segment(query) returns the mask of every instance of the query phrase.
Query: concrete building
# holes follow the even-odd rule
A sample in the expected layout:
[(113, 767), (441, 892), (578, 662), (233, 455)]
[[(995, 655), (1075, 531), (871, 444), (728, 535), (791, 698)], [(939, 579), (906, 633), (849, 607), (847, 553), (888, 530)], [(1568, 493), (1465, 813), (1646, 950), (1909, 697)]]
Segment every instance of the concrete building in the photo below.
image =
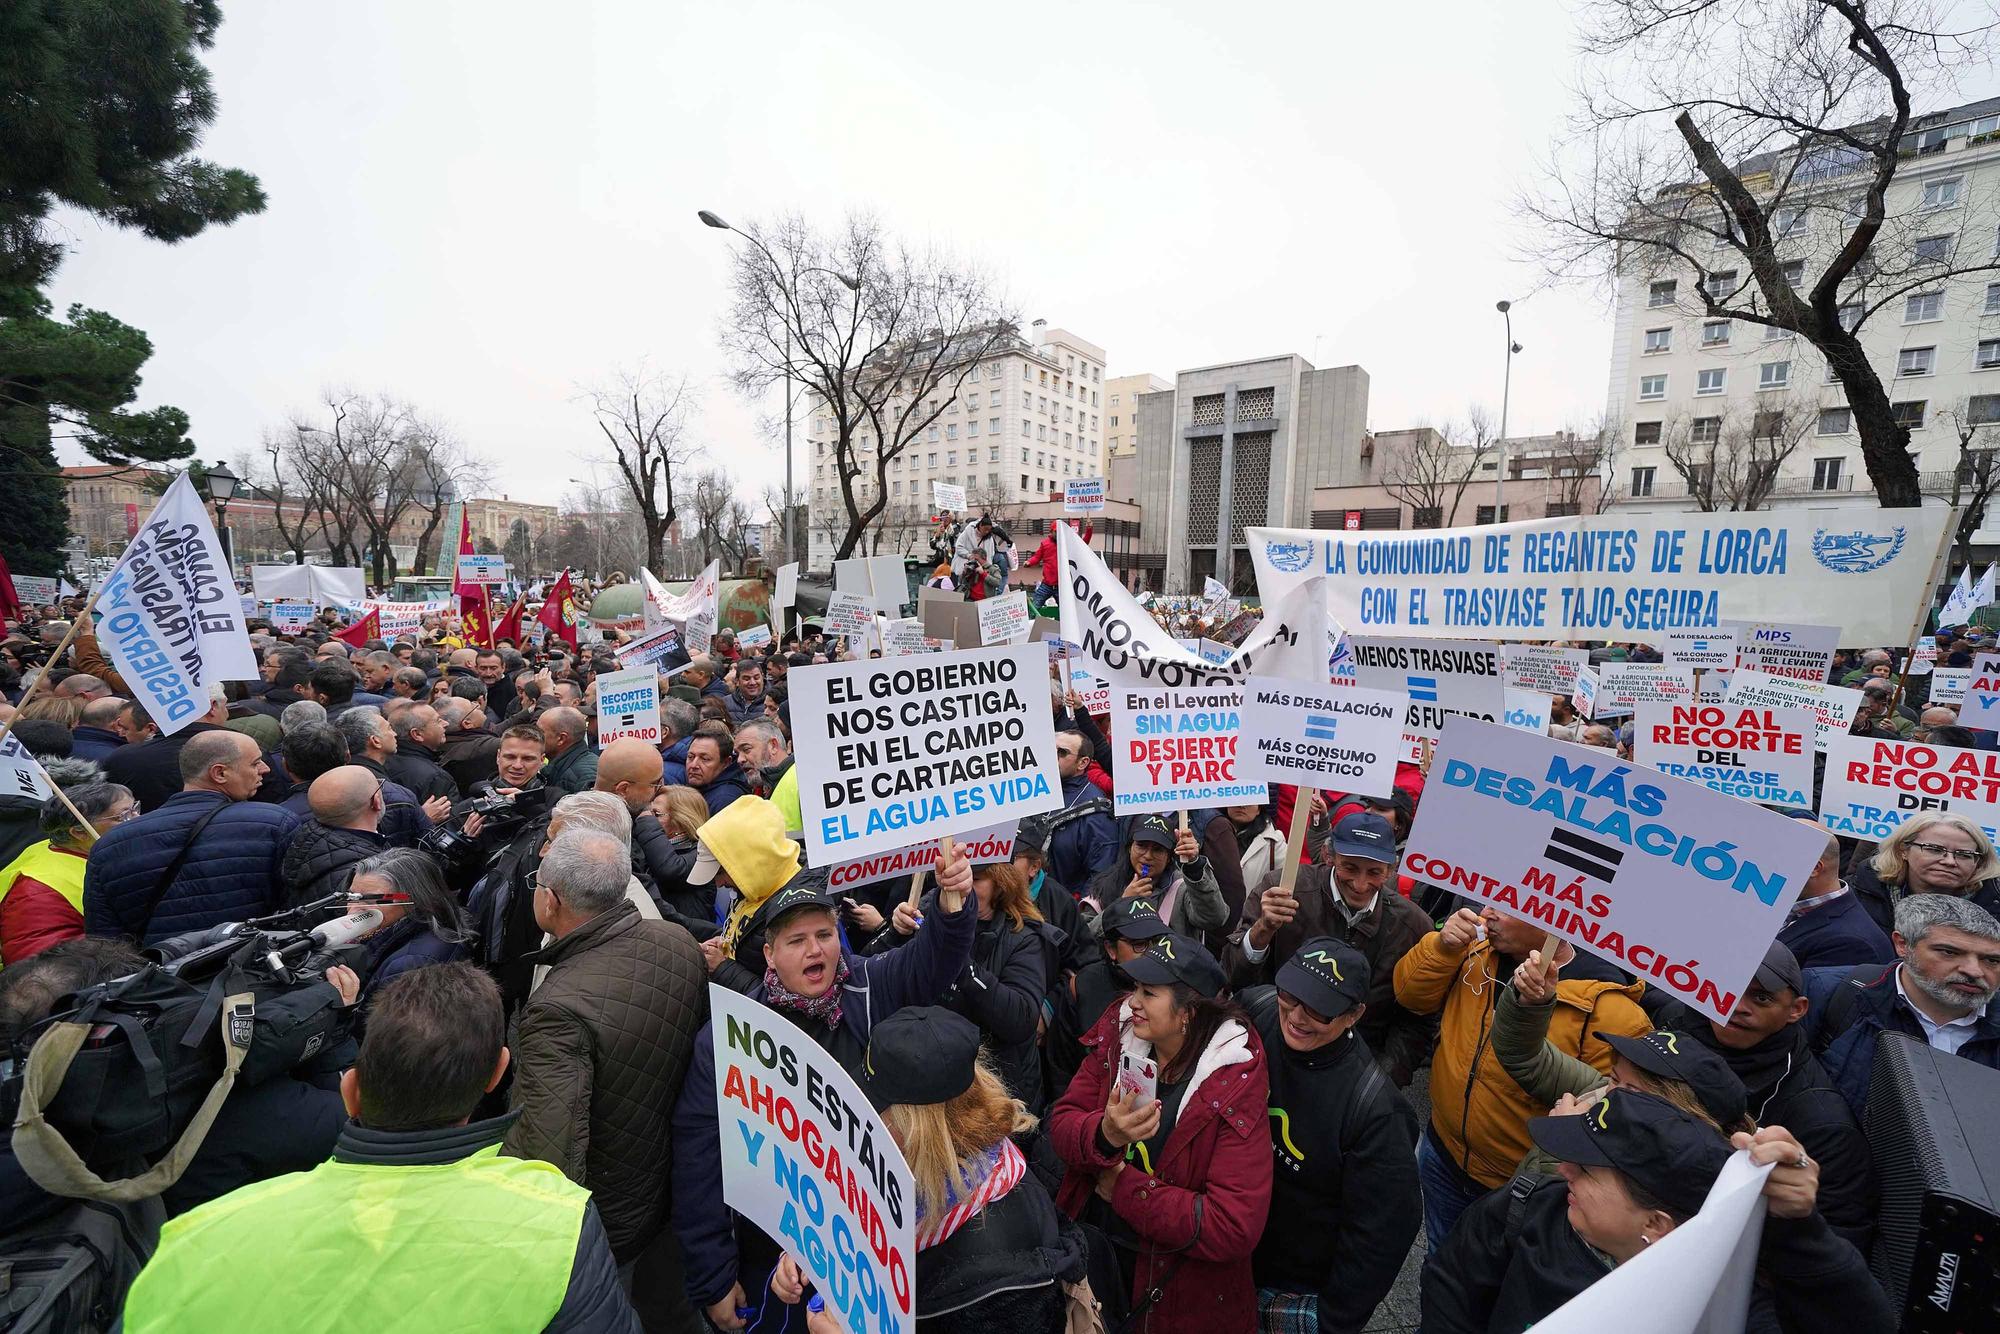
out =
[[(931, 541), (933, 481), (965, 486), (969, 511), (1000, 511), (1059, 492), (1064, 478), (1103, 476), (1104, 349), (1067, 331), (1035, 321), (1026, 337), (1011, 329), (975, 364), (933, 425), (888, 462), (886, 506), (872, 526), (871, 552), (926, 555)], [(806, 569), (828, 571), (848, 522), (835, 460), (838, 423), (824, 405), (813, 405), (806, 417), (808, 511)], [(877, 442), (865, 426), (856, 435), (854, 460), (862, 472), (853, 483), (864, 507), (873, 494)]]
[(1255, 587), (1242, 530), (1257, 525), (1308, 527), (1317, 488), (1349, 486), (1368, 480), (1361, 452), (1366, 433), (1369, 378), (1358, 365), (1320, 370), (1295, 354), (1182, 370), (1172, 389), (1139, 394), (1137, 499), (1146, 518), (1139, 540), (1139, 564), (1147, 587), (1169, 592), (1199, 591), (1209, 575), (1244, 593)]
[(172, 474), (152, 469), (103, 465), (88, 465), (62, 468), (70, 531), (88, 541), (88, 555), (117, 555), (153, 507)]
[[(1705, 496), (1714, 509), (1825, 506), (1868, 499), (1870, 487), (1842, 387), (1830, 378), (1824, 358), (1805, 341), (1763, 326), (1705, 316), (1700, 284), (1731, 294), (1749, 282), (1747, 264), (1731, 244), (1689, 239), (1708, 270), (1645, 268), (1636, 256), (1618, 284), (1606, 420), (1617, 427), (1616, 504), (1694, 509)], [(1915, 120), (1907, 156), (1888, 192), (1888, 220), (1872, 251), (1878, 281), (1857, 285), (1842, 314), (1887, 301), (1860, 325), (1860, 340), (1911, 432), (1926, 495), (1947, 496), (1961, 457), (1958, 426), (2000, 423), (2000, 272), (1969, 273), (1925, 285), (1923, 266), (1962, 267), (2000, 256), (2000, 102), (1998, 98)], [(1744, 165), (1745, 184), (1754, 190), (1785, 190), (1771, 220), (1794, 285), (1809, 285), (1850, 229), (1860, 155), (1833, 151), (1793, 172), (1786, 157)], [(1724, 299), (1740, 306), (1753, 298), (1747, 293)], [(1976, 447), (2000, 448), (2000, 425), (1992, 440)]]
[(1172, 390), (1173, 383), (1150, 373), (1116, 377), (1105, 382), (1105, 447), (1107, 459), (1135, 456), (1138, 448), (1137, 423), (1137, 399), (1139, 395)]

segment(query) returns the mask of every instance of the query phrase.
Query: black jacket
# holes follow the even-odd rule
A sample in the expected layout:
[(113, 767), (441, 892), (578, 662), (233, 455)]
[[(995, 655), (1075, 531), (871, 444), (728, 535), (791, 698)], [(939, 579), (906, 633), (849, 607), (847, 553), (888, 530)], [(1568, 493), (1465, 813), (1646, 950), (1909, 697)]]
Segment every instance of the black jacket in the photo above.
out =
[[(1848, 866), (1845, 881), (1859, 899), (1868, 915), (1886, 936), (1892, 934), (1894, 906), (1907, 892), (1905, 885), (1891, 885), (1884, 882), (1872, 864), (1872, 859), (1857, 856)], [(1966, 897), (1990, 913), (2000, 915), (2000, 877), (1980, 882)], [(1802, 959), (1801, 966), (1810, 966)], [(1855, 959), (1841, 962), (1861, 962)]]
[[(632, 847), (634, 871), (648, 884), (664, 907), (671, 906), (678, 917), (709, 925), (706, 934), (714, 934), (714, 885), (691, 886), (687, 879), (697, 857), (698, 845), (694, 838), (676, 839), (668, 835), (656, 816), (649, 811), (642, 811), (633, 818)], [(706, 937), (702, 932), (696, 932), (698, 940)]]
[[(1421, 1291), (1424, 1334), (1520, 1334), (1611, 1271), (1611, 1263), (1582, 1240), (1567, 1221), (1567, 1183), (1555, 1178), (1536, 1186), (1516, 1211), (1516, 1221), (1510, 1226), (1511, 1189), (1494, 1190), (1467, 1207), (1435, 1262), (1424, 1266)], [(1820, 1334), (1833, 1329), (1859, 1334), (1885, 1334), (1897, 1327), (1894, 1312), (1861, 1255), (1817, 1214), (1797, 1221), (1767, 1216), (1759, 1249), (1758, 1288), (1775, 1306), (1779, 1327), (1789, 1334)]]
[(460, 798), (460, 785), (440, 764), (438, 754), (407, 740), (402, 740), (396, 753), (388, 757), (382, 766), (389, 777), (413, 791), (420, 802), (442, 795), (455, 802)]
[(440, 754), (443, 767), (462, 791), (468, 791), (477, 782), (494, 780), (497, 776), (496, 757), (500, 739), (496, 733), (483, 729), (471, 731), (451, 731)]
[(955, 1334), (959, 1331), (1005, 1331), (1009, 1334), (1058, 1334), (1064, 1328), (1065, 1294), (1062, 1285), (1085, 1276), (1086, 1248), (1082, 1230), (1056, 1210), (1046, 1190), (1031, 1173), (1001, 1198), (979, 1212), (944, 1241), (917, 1254), (914, 1305), (918, 1334)]
[(200, 733), (225, 729), (207, 723), (195, 722), (170, 735), (160, 735), (140, 744), (123, 746), (102, 762), (109, 781), (123, 785), (131, 791), (142, 812), (151, 812), (182, 791), (184, 786), (179, 767), (180, 752), (188, 740)]
[(1280, 1031), (1275, 986), (1256, 986), (1238, 995), (1264, 1042), (1270, 1078), (1269, 1113), (1275, 1163), (1269, 1220), (1253, 1257), (1257, 1285), (1288, 1293), (1318, 1293), (1318, 1328), (1328, 1334), (1362, 1330), (1394, 1283), (1424, 1217), (1415, 1156), (1419, 1125), (1414, 1111), (1377, 1068), (1373, 1055), (1355, 1031), (1316, 1052), (1300, 1054), (1287, 1047)]
[(314, 819), (297, 828), (284, 854), (281, 870), (283, 889), (280, 906), (292, 908), (346, 889), (352, 878), (355, 864), (388, 848), (387, 840), (376, 831), (329, 827)]

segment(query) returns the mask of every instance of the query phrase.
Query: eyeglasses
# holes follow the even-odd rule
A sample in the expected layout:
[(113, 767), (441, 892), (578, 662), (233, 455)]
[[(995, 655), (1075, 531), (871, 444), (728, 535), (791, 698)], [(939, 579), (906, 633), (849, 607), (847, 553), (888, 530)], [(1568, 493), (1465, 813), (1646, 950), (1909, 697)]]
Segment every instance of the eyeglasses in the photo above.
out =
[(1913, 841), (1909, 846), (1923, 851), (1933, 856), (1971, 863), (1976, 863), (1983, 860), (1984, 854), (1976, 849), (1957, 849), (1929, 842)]
[(1277, 994), (1280, 1002), (1300, 1011), (1305, 1018), (1314, 1023), (1324, 1025), (1332, 1021), (1321, 1015), (1288, 993), (1279, 990)]

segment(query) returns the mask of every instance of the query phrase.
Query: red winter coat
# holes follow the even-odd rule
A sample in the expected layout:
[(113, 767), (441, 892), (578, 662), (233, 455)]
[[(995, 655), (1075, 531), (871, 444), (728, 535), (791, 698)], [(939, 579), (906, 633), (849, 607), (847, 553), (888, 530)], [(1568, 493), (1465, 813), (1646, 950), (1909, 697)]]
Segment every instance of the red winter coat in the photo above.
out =
[[(1250, 1259), (1264, 1228), (1271, 1198), (1273, 1155), (1267, 1119), (1268, 1075), (1262, 1043), (1249, 1027), (1232, 1020), (1224, 1024), (1199, 1060), (1173, 1129), (1151, 1176), (1130, 1163), (1118, 1176), (1111, 1207), (1155, 1249), (1137, 1260), (1132, 1299), (1135, 1305), (1155, 1282), (1165, 1279), (1165, 1291), (1136, 1328), (1135, 1334), (1256, 1334), (1258, 1309)], [(1049, 1117), (1051, 1143), (1068, 1168), (1056, 1202), (1071, 1217), (1080, 1217), (1093, 1195), (1098, 1172), (1118, 1160), (1098, 1153), (1097, 1132), (1110, 1096), (1120, 1041), (1147, 1046), (1125, 1032), (1126, 1006), (1113, 1005), (1083, 1040), (1085, 1060)]]

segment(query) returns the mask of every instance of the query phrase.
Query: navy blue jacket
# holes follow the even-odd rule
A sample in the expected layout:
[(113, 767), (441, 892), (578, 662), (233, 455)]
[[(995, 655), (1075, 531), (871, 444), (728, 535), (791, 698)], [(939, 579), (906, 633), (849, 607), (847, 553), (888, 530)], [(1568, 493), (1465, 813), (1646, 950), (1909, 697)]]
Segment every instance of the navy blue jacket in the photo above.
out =
[(1088, 887), (1097, 874), (1116, 860), (1121, 847), (1117, 825), (1109, 813), (1110, 800), (1084, 775), (1077, 775), (1063, 782), (1064, 811), (1102, 798), (1103, 809), (1068, 817), (1061, 812), (1043, 818), (1056, 822), (1047, 847), (1046, 860), (1050, 874), (1065, 885)]
[(107, 729), (79, 725), (71, 731), (71, 757), (102, 763), (110, 754), (124, 746), (123, 738), (116, 733)]
[[(1860, 1123), (1864, 1121), (1878, 1037), (1885, 1031), (1901, 1034), (1925, 1044), (1928, 1036), (1910, 1004), (1897, 993), (1895, 975), (1899, 964), (1878, 968), (1868, 965), (1851, 969), (1836, 968), (1807, 970), (1805, 977), (1810, 1006), (1806, 1023), (1822, 1064)], [(1978, 1020), (1973, 1036), (1956, 1054), (1988, 1068), (2000, 1070), (2000, 1018), (1992, 1007)], [(1829, 1011), (1836, 1008), (1848, 1011), (1837, 1032), (1829, 1034)], [(1851, 988), (1851, 997), (1835, 1001), (1836, 992)]]
[(426, 966), (472, 958), (469, 945), (445, 940), (424, 920), (411, 915), (367, 940), (370, 970), (356, 1005), (364, 1007), (371, 996), (394, 978)]
[[(408, 788), (386, 777), (380, 767), (358, 759), (353, 761), (371, 769), (382, 783), (385, 808), (377, 828), (390, 847), (414, 847), (423, 833), (429, 830), (433, 823), (422, 810), (417, 795)], [(303, 822), (312, 818), (309, 802), (309, 784), (299, 784), (276, 805)]]
[(741, 797), (751, 794), (747, 777), (734, 759), (730, 757), (723, 768), (707, 787), (699, 789), (708, 806), (711, 817), (717, 815)]
[[(232, 801), (221, 793), (196, 790), (177, 793), (157, 810), (109, 830), (93, 846), (86, 865), (84, 892), (85, 927), (90, 935), (129, 937), (146, 946), (171, 936), (270, 913), (279, 903), (283, 857), (299, 821), (292, 813), (265, 803)], [(202, 831), (173, 884), (168, 887), (148, 924), (144, 908), (199, 819), (224, 805)]]
[(662, 781), (669, 785), (686, 785), (685, 761), (692, 736), (681, 738), (663, 751), (663, 770)]
[[(724, 1203), (712, 1025), (704, 1024), (694, 1043), (693, 1056), (673, 1115), (672, 1222), (683, 1249), (687, 1291), (697, 1307), (706, 1307), (726, 1295), (740, 1274), (734, 1215)], [(959, 913), (930, 912), (907, 947), (868, 957), (843, 952), (848, 972), (838, 1025), (803, 1023), (799, 1025), (853, 1073), (865, 1051), (873, 1025), (904, 1006), (938, 1004), (969, 963), (978, 924), (976, 903), (969, 894)], [(741, 1274), (746, 1292), (760, 1292), (766, 1284), (762, 1273)], [(747, 993), (761, 1004), (767, 993), (761, 981)], [(798, 1024), (795, 1012), (784, 1016)]]
[(1871, 917), (1859, 896), (1850, 891), (1828, 904), (1805, 913), (1782, 928), (1776, 939), (1792, 951), (1802, 968), (1831, 967), (1893, 962), (1896, 958), (1892, 942)]

